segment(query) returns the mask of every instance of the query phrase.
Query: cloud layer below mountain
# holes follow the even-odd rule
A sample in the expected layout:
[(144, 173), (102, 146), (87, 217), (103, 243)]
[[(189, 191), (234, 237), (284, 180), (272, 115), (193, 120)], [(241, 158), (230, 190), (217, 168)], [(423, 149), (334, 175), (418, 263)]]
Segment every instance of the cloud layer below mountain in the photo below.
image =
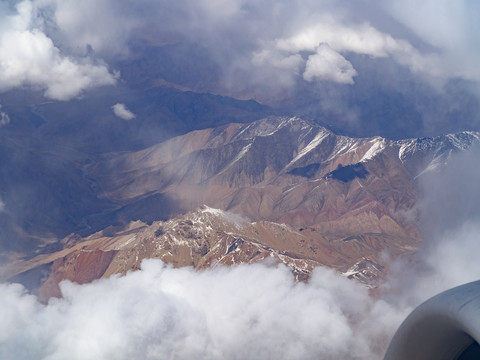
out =
[(285, 359), (300, 358), (345, 359), (349, 358), (368, 359), (376, 358), (404, 314), (393, 310), (386, 302), (370, 300), (366, 288), (342, 277), (327, 269), (317, 268), (308, 284), (295, 283), (289, 269), (283, 266), (245, 265), (228, 268), (223, 267), (197, 272), (190, 268), (172, 269), (155, 259), (142, 262), (142, 270), (124, 276), (101, 280), (87, 285), (62, 284), (64, 299), (52, 299), (47, 306), (39, 304), (33, 296), (25, 294), (19, 285), (1, 285), (0, 310), (0, 354), (3, 359), (157, 359), (174, 358), (223, 359), (272, 358)]

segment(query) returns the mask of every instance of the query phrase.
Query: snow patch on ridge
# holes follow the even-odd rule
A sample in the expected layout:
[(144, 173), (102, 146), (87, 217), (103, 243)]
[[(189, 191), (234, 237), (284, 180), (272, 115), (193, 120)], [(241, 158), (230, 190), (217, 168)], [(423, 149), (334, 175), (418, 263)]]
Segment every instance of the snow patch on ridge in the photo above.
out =
[(252, 145), (252, 143), (250, 143), (243, 148), (232, 161), (232, 162), (225, 167), (219, 174), (221, 174), (223, 173), (229, 169), (242, 158), (244, 157), (247, 152), (248, 152)]
[(470, 148), (474, 142), (480, 142), (480, 133), (472, 131), (466, 131), (458, 133), (444, 135), (431, 138), (432, 137), (414, 139), (404, 140), (397, 142), (400, 146), (399, 151), (399, 158), (402, 162), (405, 161), (408, 156), (414, 154), (419, 151), (427, 151), (433, 149), (435, 150), (435, 157), (440, 156), (448, 151), (455, 150), (466, 150)]
[(466, 150), (472, 145), (473, 141), (472, 137), (477, 139), (478, 141), (478, 137), (477, 137), (471, 133), (463, 132), (465, 133), (454, 134), (450, 134), (446, 135), (446, 137), (452, 145), (453, 146), (458, 149), (462, 150)]
[(297, 119), (294, 116), (293, 118), (289, 118), (285, 119), (277, 126), (270, 132), (261, 134), (260, 136), (269, 136), (273, 135), (282, 128)]
[[(303, 122), (300, 118), (296, 117), (292, 117), (290, 118), (268, 118), (256, 121), (246, 126), (237, 134), (235, 136), (236, 139), (251, 139), (257, 137), (264, 137), (273, 135), (281, 129), (290, 124), (297, 122)], [(304, 129), (305, 125), (301, 127)]]
[(435, 170), (445, 165), (446, 165), (449, 156), (445, 159), (442, 157), (437, 157), (432, 160), (425, 169), (416, 176), (415, 179), (423, 175), (428, 172)]
[(301, 150), (298, 154), (287, 166), (287, 167), (293, 164), (308, 153), (317, 147), (324, 139), (330, 135), (330, 132), (325, 130), (320, 130), (311, 142)]
[(412, 155), (419, 151), (427, 151), (431, 149), (435, 144), (438, 149), (442, 144), (436, 144), (440, 141), (436, 141), (432, 138), (420, 138), (416, 139), (404, 140), (399, 142), (400, 146), (398, 157), (403, 163), (407, 157)]
[(341, 136), (337, 136), (338, 140), (332, 153), (327, 160), (331, 160), (340, 155), (348, 152), (353, 151), (358, 147), (358, 141), (355, 139), (347, 137)]
[(386, 146), (386, 140), (382, 138), (378, 138), (373, 140), (370, 142), (374, 142), (373, 146), (371, 146), (369, 150), (365, 153), (360, 162), (364, 162), (373, 158), (378, 154), (384, 150)]
[(405, 143), (400, 146), (398, 156), (399, 160), (403, 162), (405, 158), (405, 152), (406, 152), (408, 148), (408, 144)]
[(253, 125), (251, 124), (249, 124), (243, 128), (236, 136), (238, 138), (248, 129)]

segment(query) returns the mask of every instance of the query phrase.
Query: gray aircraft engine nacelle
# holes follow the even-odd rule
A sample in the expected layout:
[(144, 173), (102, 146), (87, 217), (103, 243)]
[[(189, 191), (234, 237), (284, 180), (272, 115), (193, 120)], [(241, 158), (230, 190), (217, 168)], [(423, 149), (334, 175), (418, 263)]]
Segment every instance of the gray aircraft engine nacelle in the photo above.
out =
[(465, 360), (480, 359), (480, 281), (475, 281), (446, 291), (428, 300), (415, 309), (406, 319), (398, 329), (391, 342), (384, 358), (386, 360)]

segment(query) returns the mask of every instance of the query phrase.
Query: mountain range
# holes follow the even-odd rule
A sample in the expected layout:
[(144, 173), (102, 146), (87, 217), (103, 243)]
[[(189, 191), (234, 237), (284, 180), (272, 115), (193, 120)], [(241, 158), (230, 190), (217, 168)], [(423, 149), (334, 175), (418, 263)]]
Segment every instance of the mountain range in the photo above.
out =
[(421, 195), (419, 181), (427, 174), (439, 172), (453, 153), (466, 150), (480, 141), (480, 132), (464, 132), (435, 137), (400, 140), (389, 140), (381, 137), (355, 138), (339, 135), (321, 126), (298, 117), (269, 116), (246, 124), (232, 123), (179, 135), (140, 150), (105, 152), (84, 162), (77, 171), (95, 203), (108, 205), (82, 216), (76, 230), (65, 237), (38, 247), (36, 253), (10, 258), (3, 277), (22, 282), (45, 298), (59, 295), (58, 283), (65, 278), (82, 283), (102, 277), (137, 269), (144, 258), (158, 258), (175, 266), (193, 266), (199, 269), (212, 266), (261, 261), (282, 262), (289, 266), (299, 280), (306, 280), (315, 266), (323, 265), (331, 267), (370, 286), (377, 284), (389, 259), (413, 254), (421, 242), (422, 236), (418, 206)]

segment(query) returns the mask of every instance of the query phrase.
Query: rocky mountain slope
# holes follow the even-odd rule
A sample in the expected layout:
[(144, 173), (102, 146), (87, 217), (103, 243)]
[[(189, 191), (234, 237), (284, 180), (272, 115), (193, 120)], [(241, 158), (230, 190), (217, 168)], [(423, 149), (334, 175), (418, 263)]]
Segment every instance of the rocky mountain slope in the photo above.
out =
[[(58, 294), (58, 281), (68, 279), (82, 283), (98, 278), (139, 268), (142, 259), (155, 257), (177, 266), (193, 266), (197, 268), (270, 259), (288, 264), (299, 279), (304, 279), (315, 266), (322, 265), (333, 267), (351, 277), (372, 285), (381, 276), (386, 253), (393, 257), (414, 252), (421, 239), (416, 206), (420, 197), (417, 181), (425, 173), (438, 170), (446, 163), (452, 153), (468, 149), (480, 139), (480, 133), (466, 132), (438, 137), (392, 141), (382, 138), (351, 138), (337, 135), (326, 129), (299, 118), (270, 117), (248, 124), (230, 124), (219, 128), (194, 131), (142, 150), (105, 154), (83, 170), (96, 196), (120, 209), (128, 209), (140, 220), (133, 222), (126, 221), (85, 237), (73, 234), (63, 239), (57, 249), (27, 260), (11, 263), (5, 276), (27, 283), (45, 298)], [(175, 204), (177, 215), (166, 221), (159, 221), (156, 212), (166, 204)], [(83, 219), (87, 227), (94, 218), (87, 217)]]
[[(175, 136), (197, 129), (219, 126), (233, 122), (248, 123), (269, 114), (268, 108), (253, 101), (241, 101), (225, 97), (179, 90), (160, 85), (147, 88), (133, 89), (125, 84), (117, 87), (96, 89), (89, 95), (64, 102), (48, 101), (38, 93), (26, 89), (0, 93), (1, 114), (5, 114), (10, 121), (0, 124), (0, 263), (13, 256), (33, 256), (39, 252), (52, 251), (57, 241), (72, 232), (88, 235), (112, 224), (135, 219), (133, 215), (143, 204), (132, 204), (126, 209), (118, 208), (117, 204), (98, 198), (84, 170), (89, 163), (95, 162), (99, 155), (107, 152), (136, 151), (157, 144)], [(119, 102), (128, 104), (129, 109), (135, 113), (135, 119), (125, 120), (115, 115), (111, 106)], [(162, 218), (166, 220), (171, 212), (162, 202)]]
[(452, 152), (466, 149), (478, 140), (478, 133), (466, 132), (442, 137), (391, 141), (381, 138), (352, 138), (336, 135), (325, 128), (313, 125), (301, 119), (271, 117), (246, 125), (234, 124), (218, 129), (199, 130), (170, 140), (138, 152), (108, 154), (87, 169), (88, 175), (97, 188), (99, 196), (124, 206), (131, 202), (160, 195), (170, 199), (185, 212), (204, 205), (240, 214), (254, 221), (265, 220), (288, 224), (298, 227), (316, 226), (336, 234), (379, 233), (383, 232), (416, 238), (418, 234), (415, 224), (406, 213), (411, 211), (418, 199), (416, 179), (446, 162)]

